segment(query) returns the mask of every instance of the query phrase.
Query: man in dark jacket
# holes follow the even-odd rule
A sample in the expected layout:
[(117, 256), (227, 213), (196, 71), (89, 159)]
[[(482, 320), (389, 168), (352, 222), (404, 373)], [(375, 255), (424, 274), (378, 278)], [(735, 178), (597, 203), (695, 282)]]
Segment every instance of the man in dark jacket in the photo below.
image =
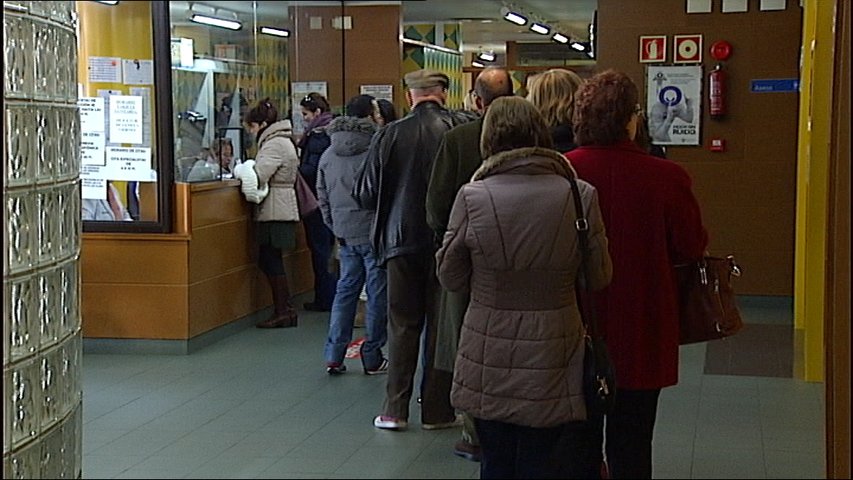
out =
[[(426, 198), (426, 211), (428, 224), (433, 229), (437, 243), (442, 241), (456, 195), (461, 186), (469, 182), (473, 173), (481, 166), (480, 139), (483, 121), (481, 116), (475, 121), (455, 127), (445, 134), (434, 163)], [(452, 372), (461, 325), (469, 303), (469, 293), (465, 291), (452, 292), (442, 289), (438, 310), (435, 364), (436, 368)], [(506, 69), (499, 67), (488, 67), (480, 73), (475, 82), (474, 94), (477, 110), (483, 114), (495, 98), (513, 95), (512, 80)], [(462, 431), (462, 439), (454, 445), (454, 454), (470, 460), (479, 461), (480, 455), (479, 441), (471, 419), (466, 416)]]
[(456, 125), (473, 118), (460, 113), (453, 113), (445, 108), (449, 78), (443, 73), (432, 70), (420, 70), (406, 74), (407, 97), (413, 109), (407, 116), (384, 127), (373, 140), (365, 162), (357, 177), (353, 193), (362, 208), (376, 209), (370, 238), (379, 263), (386, 265), (389, 314), (390, 357), (386, 397), (382, 413), (374, 419), (374, 427), (397, 430), (407, 428), (410, 402), (419, 355), (421, 333), (426, 328), (425, 353), (421, 386), (422, 408), (421, 418), (423, 429), (436, 429), (457, 425), (455, 413), (449, 399), (452, 373), (433, 369), (436, 330), (435, 315), (438, 288), (433, 256), (436, 249), (432, 231), (426, 222), (425, 197), (433, 160), (444, 133)]

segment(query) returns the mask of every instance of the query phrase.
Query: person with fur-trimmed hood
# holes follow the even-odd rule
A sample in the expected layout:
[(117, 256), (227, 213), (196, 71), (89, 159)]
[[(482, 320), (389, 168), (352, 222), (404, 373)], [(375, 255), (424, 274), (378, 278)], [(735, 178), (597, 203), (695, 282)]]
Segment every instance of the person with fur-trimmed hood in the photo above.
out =
[(317, 177), (317, 198), (324, 223), (336, 237), (339, 244), (340, 276), (338, 280), (331, 311), (328, 336), (324, 353), (327, 373), (333, 375), (345, 373), (344, 357), (352, 336), (355, 316), (360, 293), (365, 283), (368, 298), (366, 313), (366, 338), (361, 347), (361, 357), (365, 375), (386, 373), (388, 364), (381, 350), (387, 340), (387, 302), (385, 270), (379, 267), (376, 256), (370, 242), (370, 229), (375, 212), (371, 209), (361, 208), (351, 195), (356, 174), (364, 161), (372, 138), (379, 126), (372, 119), (378, 111), (375, 99), (369, 95), (357, 95), (346, 104), (346, 115), (333, 119), (326, 129), (331, 139), (330, 147), (325, 150), (319, 161)]

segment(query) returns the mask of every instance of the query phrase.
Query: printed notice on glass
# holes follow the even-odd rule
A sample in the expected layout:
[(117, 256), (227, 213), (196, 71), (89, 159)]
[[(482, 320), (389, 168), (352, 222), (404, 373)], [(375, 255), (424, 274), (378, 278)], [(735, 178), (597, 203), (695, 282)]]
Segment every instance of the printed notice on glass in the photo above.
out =
[(79, 97), (78, 102), (80, 121), (80, 126), (81, 132), (103, 132), (105, 128), (104, 99), (99, 97)]
[(151, 148), (140, 148), (106, 147), (107, 177), (112, 180), (149, 182), (151, 179)]
[(89, 199), (106, 200), (106, 194), (107, 180), (103, 173), (104, 167), (95, 165), (81, 165), (80, 173), (81, 185), (81, 197), (84, 199)]
[(143, 144), (143, 97), (139, 96), (121, 95), (119, 96), (111, 96), (109, 103), (109, 137), (110, 143), (129, 144)]
[(153, 60), (124, 59), (122, 63), (123, 79), (123, 83), (127, 85), (150, 85), (154, 83)]
[(151, 89), (147, 87), (134, 87), (130, 89), (130, 95), (142, 97), (143, 133), (143, 140), (141, 143), (142, 146), (149, 147), (151, 146), (151, 128), (152, 124), (151, 117)]
[(99, 132), (91, 131), (81, 131), (81, 165), (94, 165), (105, 166), (105, 142), (106, 140), (104, 131)]
[(393, 102), (393, 85), (360, 85), (360, 93), (373, 96), (378, 100), (383, 99)]
[(650, 138), (655, 145), (699, 145), (702, 71), (701, 66), (649, 66), (647, 72), (647, 114)]
[(97, 57), (93, 56), (88, 58), (88, 77), (90, 82), (97, 83), (122, 83), (121, 58), (117, 57)]

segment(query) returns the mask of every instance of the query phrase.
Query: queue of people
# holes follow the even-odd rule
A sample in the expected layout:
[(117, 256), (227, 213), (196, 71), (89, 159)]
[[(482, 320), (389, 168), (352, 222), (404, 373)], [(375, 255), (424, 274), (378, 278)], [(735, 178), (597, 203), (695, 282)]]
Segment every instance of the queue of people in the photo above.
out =
[[(467, 111), (446, 108), (449, 78), (439, 71), (419, 70), (405, 75), (406, 96), (412, 111), (398, 121), (368, 94), (350, 98), (341, 117), (332, 117), (326, 99), (314, 92), (301, 101), (307, 133), (296, 143), (287, 120), (281, 120), (267, 99), (246, 114), (248, 130), (258, 137), (257, 179), (270, 185), (270, 194), (258, 207), (260, 262), (276, 298), (274, 315), (258, 327), (297, 326), (296, 316), (281, 261), (282, 250), (294, 247), (296, 221), (305, 224), (315, 275), (315, 299), (306, 309), (331, 312), (323, 353), (327, 374), (343, 375), (360, 291), (367, 290), (366, 338), (360, 352), (364, 374), (387, 374), (385, 400), (373, 422), (374, 428), (397, 431), (409, 428), (413, 396), (418, 399), (422, 429), (463, 428), (453, 453), (480, 463), (481, 478), (601, 478), (651, 478), (654, 423), (661, 389), (678, 383), (678, 328), (673, 265), (701, 258), (709, 241), (688, 174), (680, 165), (651, 155), (640, 133), (645, 125), (636, 85), (625, 74), (607, 70), (585, 81), (565, 68), (542, 72), (529, 81), (527, 98), (513, 96), (512, 79), (504, 68), (489, 67), (477, 77)], [(597, 308), (599, 329), (608, 344), (618, 379), (615, 408), (606, 417), (587, 414), (582, 385), (584, 309), (576, 294), (581, 258), (578, 225), (588, 228), (585, 279)], [(296, 176), (301, 175), (314, 190), (320, 209), (300, 218), (295, 190)], [(335, 242), (339, 251), (340, 275), (337, 279), (327, 266)], [(586, 223), (579, 222), (574, 198), (578, 198)]]

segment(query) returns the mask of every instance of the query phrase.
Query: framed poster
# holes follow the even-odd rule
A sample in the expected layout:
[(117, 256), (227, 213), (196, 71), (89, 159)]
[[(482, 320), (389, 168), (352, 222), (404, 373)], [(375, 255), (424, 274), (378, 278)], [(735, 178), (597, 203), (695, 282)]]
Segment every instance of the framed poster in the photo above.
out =
[(647, 116), (649, 124), (649, 133), (652, 143), (659, 145), (699, 145), (701, 92), (702, 68), (698, 66), (649, 66), (647, 70)]

